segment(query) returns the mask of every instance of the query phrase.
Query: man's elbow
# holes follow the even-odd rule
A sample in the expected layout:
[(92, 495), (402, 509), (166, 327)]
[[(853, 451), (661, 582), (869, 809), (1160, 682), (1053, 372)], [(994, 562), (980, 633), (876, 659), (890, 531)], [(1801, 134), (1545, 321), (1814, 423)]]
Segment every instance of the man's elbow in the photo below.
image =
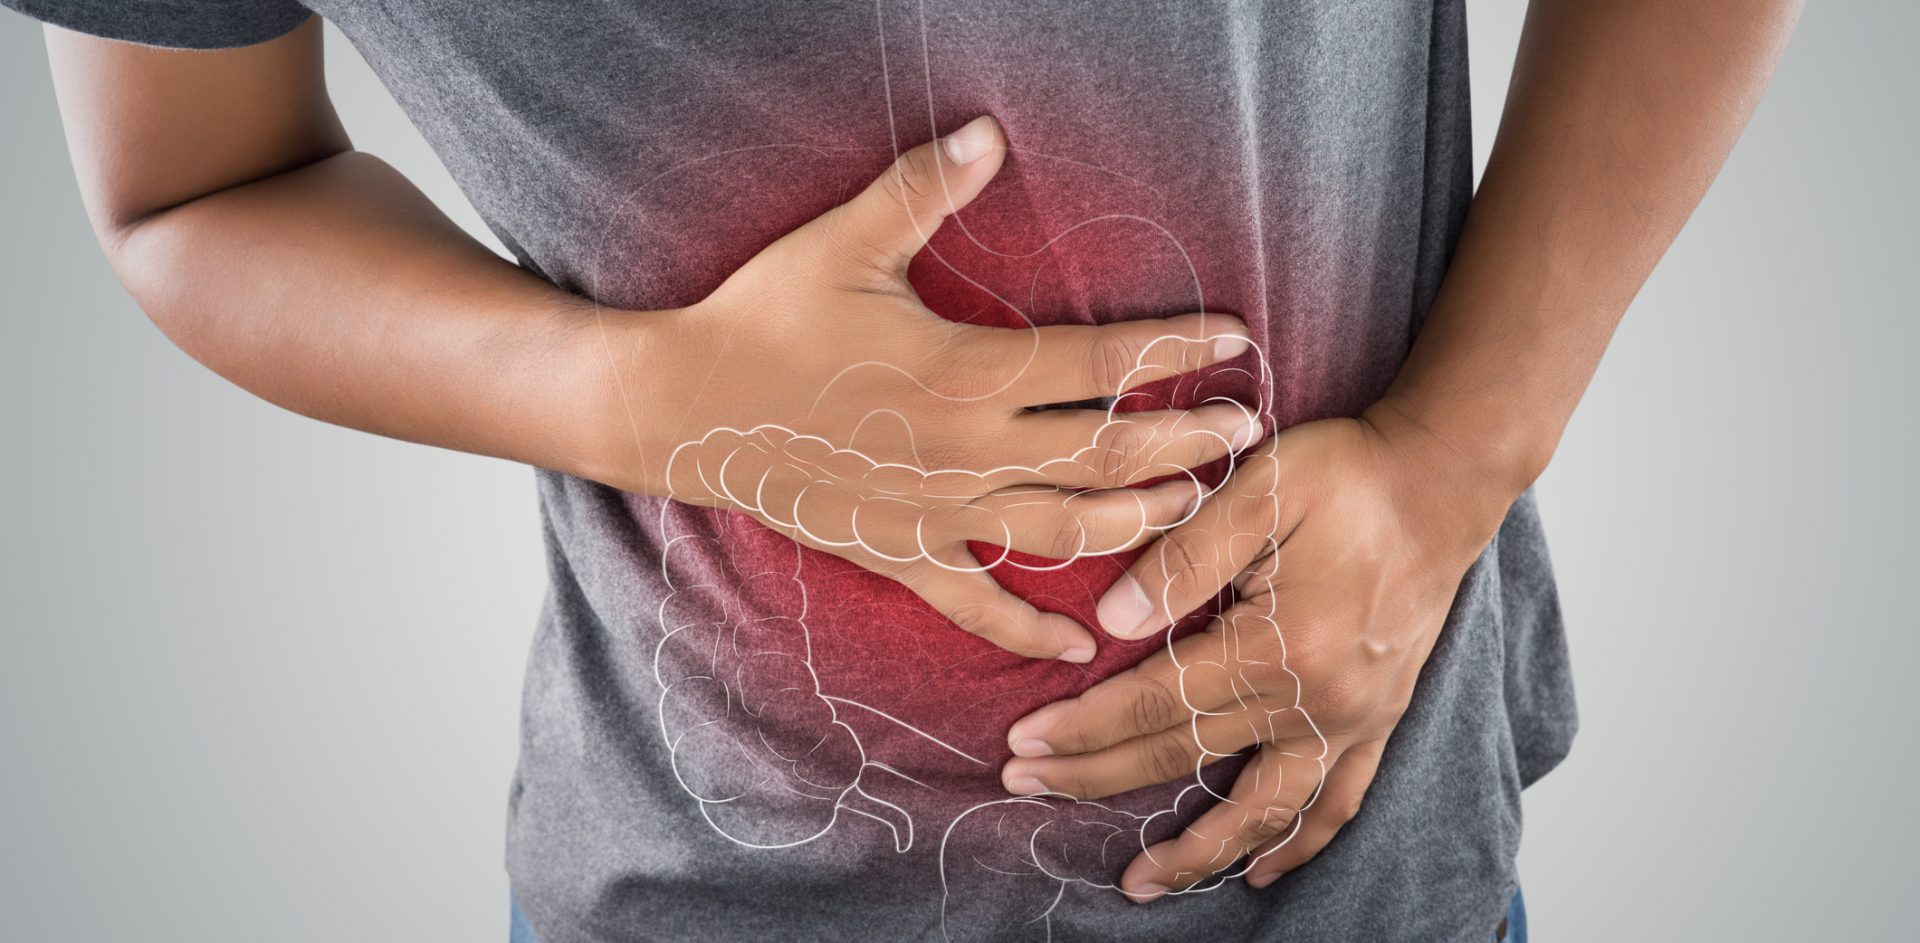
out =
[(218, 266), (216, 249), (196, 245), (190, 227), (177, 226), (163, 213), (137, 216), (119, 225), (95, 224), (96, 234), (110, 266), (125, 289), (148, 317), (176, 346), (203, 363), (207, 362), (209, 334), (206, 322), (212, 318), (214, 308), (203, 295), (211, 288), (210, 270)]

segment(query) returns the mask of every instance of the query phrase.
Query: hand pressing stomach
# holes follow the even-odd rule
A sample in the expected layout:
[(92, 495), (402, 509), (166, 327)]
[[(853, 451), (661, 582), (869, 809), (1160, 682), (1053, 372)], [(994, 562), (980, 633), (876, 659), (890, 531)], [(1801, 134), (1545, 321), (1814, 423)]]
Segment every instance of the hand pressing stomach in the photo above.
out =
[[(924, 146), (898, 166), (921, 180), (880, 177), (866, 193), (775, 240), (678, 317), (715, 338), (716, 363), (678, 367), (718, 394), (692, 408), (671, 446), (641, 442), (639, 455), (661, 455), (646, 491), (668, 491), (675, 500), (628, 495), (634, 520), (664, 548), (661, 628), (637, 627), (662, 687), (662, 728), (683, 786), (722, 835), (751, 847), (780, 847), (812, 841), (851, 816), (880, 820), (895, 849), (932, 853), (943, 839), (978, 845), (976, 857), (1001, 855), (1009, 838), (978, 827), (986, 809), (1010, 798), (1000, 779), (1012, 723), (1040, 706), (1077, 694), (1165, 647), (1167, 635), (1125, 641), (1097, 631), (1096, 603), (1151, 539), (1184, 520), (1231, 471), (1231, 455), (1264, 435), (1255, 411), (1261, 367), (1237, 318), (1209, 312), (1182, 250), (1118, 212), (1063, 226), (1035, 203), (1033, 171), (1024, 187), (987, 187), (1004, 154), (990, 122), (966, 164)], [(1065, 840), (1087, 880), (1111, 886), (1142, 843), (1143, 818), (1175, 807), (1191, 776), (1086, 810), (1114, 822)], [(1108, 286), (1169, 282), (1193, 301), (1171, 317), (1096, 327), (1084, 321), (1137, 313), (1078, 310), (1079, 283), (1094, 274)], [(763, 153), (716, 161), (657, 183), (679, 201), (773, 162), (834, 167), (846, 157)], [(1078, 173), (1058, 185), (1112, 191), (1113, 180)], [(1173, 630), (1179, 637), (1202, 628), (1214, 607), (1203, 607)], [(1208, 767), (1219, 789), (1238, 764)], [(950, 200), (968, 212), (942, 226)], [(1136, 837), (1116, 845), (1111, 828), (1132, 829)], [(1096, 408), (1034, 408), (1096, 400)]]
[[(741, 845), (778, 848), (812, 842), (854, 818), (880, 823), (893, 850), (935, 853), (949, 938), (1040, 925), (1069, 882), (1122, 890), (1136, 902), (1219, 887), (1233, 877), (1259, 889), (1316, 855), (1357, 812), (1464, 575), (1506, 513), (1501, 490), (1389, 396), (1354, 418), (1303, 421), (1268, 440), (1261, 414), (1275, 399), (1267, 360), (1237, 318), (1209, 312), (1200, 272), (1213, 268), (1139, 213), (1081, 215), (1092, 201), (1054, 198), (1029, 179), (1015, 200), (941, 224), (983, 194), (1003, 154), (989, 121), (907, 154), (860, 195), (771, 242), (697, 302), (667, 315), (669, 335), (722, 338), (709, 361), (660, 366), (692, 371), (676, 388), (698, 388), (676, 439), (636, 443), (637, 455), (665, 455), (635, 490), (676, 500), (633, 498), (632, 513), (662, 546), (667, 597), (654, 664), (674, 771), (714, 828)], [(1183, 316), (1110, 320), (1081, 296), (1119, 291), (1164, 298), (1167, 283), (1193, 287)]]

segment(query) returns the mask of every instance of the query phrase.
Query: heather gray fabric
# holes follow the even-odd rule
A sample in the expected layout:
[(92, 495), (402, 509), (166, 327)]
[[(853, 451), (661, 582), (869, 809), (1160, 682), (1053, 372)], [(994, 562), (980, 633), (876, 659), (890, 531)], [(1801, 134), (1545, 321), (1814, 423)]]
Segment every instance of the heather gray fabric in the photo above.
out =
[[(1245, 317), (1271, 371), (1227, 370), (1162, 391), (1175, 406), (1222, 394), (1259, 406), (1280, 426), (1359, 411), (1391, 381), (1442, 275), (1470, 190), (1465, 31), (1458, 0), (1327, 0), (1172, 4), (991, 0), (639, 3), (324, 0), (311, 4), (356, 43), (523, 266), (609, 306), (644, 309), (694, 302), (755, 250), (871, 179), (897, 151), (985, 111), (1001, 119), (1011, 146), (1001, 178), (914, 265), (914, 285), (942, 316), (999, 324), (1093, 322), (1206, 308)], [(734, 516), (690, 509), (540, 472), (552, 583), (527, 670), (520, 767), (511, 794), (508, 861), (516, 896), (544, 943), (656, 940), (1485, 940), (1514, 893), (1521, 790), (1564, 756), (1576, 728), (1562, 629), (1545, 544), (1529, 494), (1470, 573), (1360, 815), (1320, 858), (1259, 893), (1239, 882), (1137, 908), (1101, 887), (1135, 848), (1198, 811), (1171, 786), (1081, 809), (1007, 802), (994, 777), (1011, 719), (1151, 651), (1109, 642), (1090, 676), (985, 650), (891, 585), (784, 542)], [(287, 3), (0, 2), (82, 30), (153, 44), (213, 47), (262, 40), (299, 22)], [(1090, 603), (1118, 567), (1095, 560), (1035, 598), (1065, 611)]]
[(293, 0), (0, 0), (0, 4), (54, 25), (81, 32), (162, 47), (207, 49), (246, 46), (284, 35), (312, 15), (310, 10)]

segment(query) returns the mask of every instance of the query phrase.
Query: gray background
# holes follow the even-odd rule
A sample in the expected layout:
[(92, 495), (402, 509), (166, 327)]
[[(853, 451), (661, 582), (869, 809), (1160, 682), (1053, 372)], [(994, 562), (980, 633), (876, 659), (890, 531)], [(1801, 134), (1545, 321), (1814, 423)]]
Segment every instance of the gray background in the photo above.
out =
[[(508, 464), (388, 442), (293, 417), (243, 395), (169, 346), (116, 285), (89, 233), (69, 174), (37, 28), (17, 15), (0, 20), (0, 504), (0, 921), (9, 940), (499, 939), (504, 937), (503, 804), (514, 757), (519, 674), (543, 582), (531, 473)], [(1920, 88), (1920, 5), (1820, 2), (1807, 15), (1766, 102), (1712, 193), (1637, 302), (1540, 489), (1571, 625), (1584, 722), (1573, 758), (1528, 794), (1522, 872), (1541, 941), (1909, 939), (1920, 917), (1911, 701), (1920, 647), (1913, 610), (1920, 404), (1911, 367), (1920, 334), (1911, 280), (1920, 251), (1913, 92)], [(334, 96), (358, 145), (397, 164), (471, 229), (478, 221), (364, 64), (335, 34), (328, 58)], [(1492, 140), (1522, 4), (1478, 0), (1470, 5), (1480, 155)]]

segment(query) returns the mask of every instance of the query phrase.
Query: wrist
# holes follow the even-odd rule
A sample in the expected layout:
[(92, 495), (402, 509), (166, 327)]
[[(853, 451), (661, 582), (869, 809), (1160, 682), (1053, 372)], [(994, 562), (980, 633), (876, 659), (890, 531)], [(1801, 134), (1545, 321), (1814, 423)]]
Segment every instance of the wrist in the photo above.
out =
[(565, 362), (567, 375), (562, 384), (568, 389), (570, 442), (561, 471), (631, 493), (658, 496), (667, 494), (666, 470), (670, 449), (657, 442), (659, 408), (642, 413), (639, 404), (662, 405), (662, 395), (673, 386), (660, 366), (674, 361), (667, 344), (672, 311), (631, 311), (600, 307), (575, 299), (581, 307), (580, 322), (571, 333)]
[(1552, 445), (1515, 426), (1495, 421), (1458, 421), (1412, 396), (1390, 393), (1363, 412), (1362, 420), (1391, 445), (1392, 453), (1405, 463), (1414, 490), (1423, 504), (1443, 504), (1448, 524), (1477, 549), (1494, 535), (1512, 503), (1535, 481), (1551, 455)]

